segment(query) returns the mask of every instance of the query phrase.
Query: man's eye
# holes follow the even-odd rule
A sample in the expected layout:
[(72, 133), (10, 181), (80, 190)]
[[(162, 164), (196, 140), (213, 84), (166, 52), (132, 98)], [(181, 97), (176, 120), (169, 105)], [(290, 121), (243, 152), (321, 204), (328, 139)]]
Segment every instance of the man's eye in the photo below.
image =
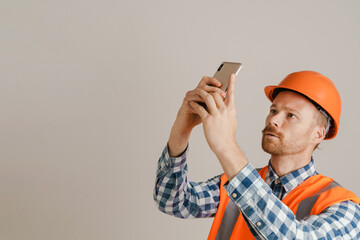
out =
[(270, 109), (270, 113), (272, 114), (276, 114), (278, 112), (274, 109)]
[(291, 118), (295, 118), (295, 115), (291, 113), (288, 113), (288, 117)]

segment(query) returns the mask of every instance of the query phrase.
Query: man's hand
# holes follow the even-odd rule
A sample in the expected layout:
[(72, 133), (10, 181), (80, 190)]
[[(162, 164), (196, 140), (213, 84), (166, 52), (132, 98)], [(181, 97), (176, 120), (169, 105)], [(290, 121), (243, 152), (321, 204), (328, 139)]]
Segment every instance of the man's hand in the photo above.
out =
[(168, 144), (169, 148), (169, 152), (170, 156), (177, 156), (181, 154), (185, 149), (188, 143), (189, 138), (192, 130), (196, 125), (200, 124), (202, 120), (196, 111), (190, 106), (190, 102), (200, 102), (204, 103), (204, 99), (200, 96), (200, 92), (204, 92), (210, 94), (216, 93), (220, 96), (225, 97), (225, 92), (220, 88), (222, 85), (217, 79), (210, 77), (203, 77), (195, 89), (187, 92), (182, 104), (178, 112), (177, 117), (172, 128)]
[(229, 81), (227, 93), (225, 100), (223, 98), (218, 92), (207, 92), (201, 89), (199, 89), (196, 93), (206, 104), (208, 110), (197, 103), (198, 99), (194, 101), (190, 101), (190, 105), (195, 112), (200, 116), (203, 126), (205, 137), (210, 147), (218, 158), (229, 180), (231, 180), (248, 162), (238, 145), (236, 141), (236, 128), (237, 122), (236, 117), (235, 94), (235, 76), (231, 74)]

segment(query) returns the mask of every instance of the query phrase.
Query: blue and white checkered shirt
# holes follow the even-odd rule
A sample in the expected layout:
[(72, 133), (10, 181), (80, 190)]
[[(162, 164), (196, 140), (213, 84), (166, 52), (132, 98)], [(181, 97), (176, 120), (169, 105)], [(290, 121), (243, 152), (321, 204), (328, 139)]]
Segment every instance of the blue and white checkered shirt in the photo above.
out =
[[(317, 174), (313, 160), (308, 165), (280, 178), (270, 165), (264, 182), (250, 163), (245, 167), (229, 182), (224, 186), (230, 198), (239, 208), (247, 222), (250, 229), (256, 239), (360, 239), (360, 207), (351, 201), (347, 201), (335, 204), (328, 208), (318, 215), (313, 215), (302, 221), (296, 220), (292, 211), (280, 200), (310, 176)], [(219, 202), (220, 192), (220, 175), (203, 182), (188, 182), (187, 177), (187, 170), (186, 157), (188, 148), (182, 156), (175, 158), (170, 157), (166, 146), (159, 160), (154, 191), (154, 199), (162, 212), (182, 218), (198, 218), (215, 216)]]

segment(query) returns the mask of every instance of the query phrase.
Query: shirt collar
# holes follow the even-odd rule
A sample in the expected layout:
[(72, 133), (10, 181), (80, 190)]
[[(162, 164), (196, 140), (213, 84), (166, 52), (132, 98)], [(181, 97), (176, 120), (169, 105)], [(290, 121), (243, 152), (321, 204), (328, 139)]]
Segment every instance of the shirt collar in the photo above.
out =
[(273, 182), (278, 183), (280, 180), (286, 192), (287, 193), (291, 191), (303, 182), (308, 178), (314, 175), (318, 174), (315, 168), (315, 166), (313, 158), (312, 158), (309, 164), (305, 165), (305, 166), (290, 173), (280, 178), (275, 171), (271, 165), (270, 160), (268, 164), (268, 169), (265, 178), (265, 182), (269, 185)]

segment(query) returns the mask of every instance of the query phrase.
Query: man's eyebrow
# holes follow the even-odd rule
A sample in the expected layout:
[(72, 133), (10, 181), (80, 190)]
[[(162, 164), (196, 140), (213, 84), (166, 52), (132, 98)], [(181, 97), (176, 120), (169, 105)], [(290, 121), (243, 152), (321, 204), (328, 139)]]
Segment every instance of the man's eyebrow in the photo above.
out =
[[(287, 111), (297, 113), (295, 114), (301, 116), (301, 113), (295, 109), (287, 107), (285, 107), (283, 108)], [(272, 108), (277, 108), (277, 105), (275, 104), (273, 104), (269, 107)]]

